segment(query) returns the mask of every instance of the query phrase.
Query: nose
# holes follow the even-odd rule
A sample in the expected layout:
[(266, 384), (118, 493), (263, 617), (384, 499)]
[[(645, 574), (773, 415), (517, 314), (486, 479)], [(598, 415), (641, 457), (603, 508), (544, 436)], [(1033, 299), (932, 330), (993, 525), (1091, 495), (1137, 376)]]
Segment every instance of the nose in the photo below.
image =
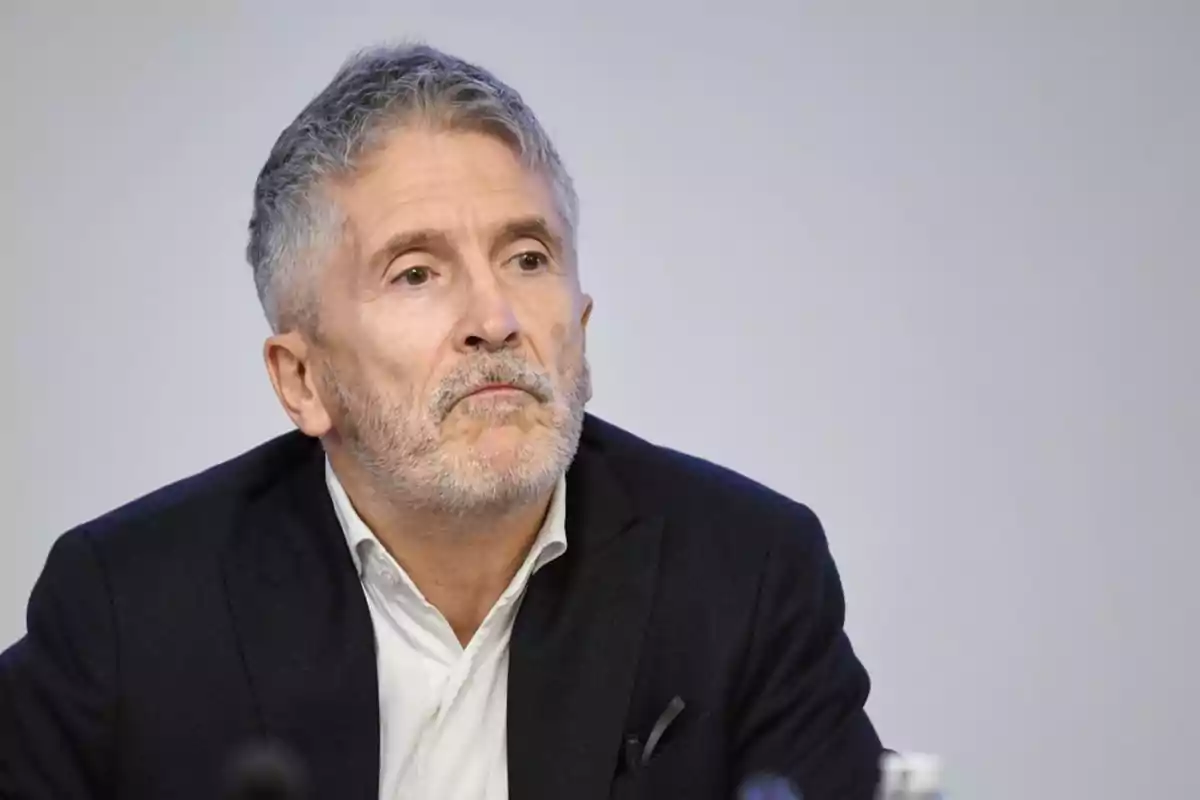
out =
[(489, 274), (471, 279), (467, 304), (455, 337), (460, 350), (467, 352), (495, 352), (516, 347), (521, 341), (520, 325), (512, 302), (494, 276)]

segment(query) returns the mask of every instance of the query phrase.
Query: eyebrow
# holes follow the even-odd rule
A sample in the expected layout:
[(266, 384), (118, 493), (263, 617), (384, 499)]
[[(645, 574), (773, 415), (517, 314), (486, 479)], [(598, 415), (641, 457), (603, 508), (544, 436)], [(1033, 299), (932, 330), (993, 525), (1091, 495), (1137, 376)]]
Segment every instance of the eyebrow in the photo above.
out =
[(438, 252), (444, 253), (452, 249), (449, 237), (442, 231), (435, 229), (421, 229), (410, 231), (404, 231), (391, 236), (370, 258), (368, 263), (372, 272), (382, 272), (393, 260), (406, 253), (415, 251)]
[[(429, 228), (397, 233), (387, 240), (370, 258), (368, 263), (372, 272), (382, 271), (395, 259), (408, 252), (421, 251), (436, 253), (446, 253), (453, 250), (453, 244), (445, 231)], [(557, 257), (562, 257), (566, 243), (543, 216), (534, 215), (510, 220), (502, 224), (493, 234), (493, 240), (489, 255), (495, 257), (499, 251), (517, 241), (528, 238), (541, 241)]]
[(495, 235), (491, 255), (495, 256), (499, 250), (521, 239), (534, 239), (542, 242), (551, 252), (556, 257), (561, 257), (564, 252), (564, 242), (562, 237), (558, 234), (544, 217), (535, 215), (510, 220), (499, 228)]

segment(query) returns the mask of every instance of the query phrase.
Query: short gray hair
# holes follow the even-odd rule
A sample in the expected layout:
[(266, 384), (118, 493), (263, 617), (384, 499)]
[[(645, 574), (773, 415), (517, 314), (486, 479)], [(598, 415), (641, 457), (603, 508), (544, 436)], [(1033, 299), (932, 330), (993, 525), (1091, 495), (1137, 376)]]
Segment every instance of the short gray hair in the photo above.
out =
[(358, 53), (345, 62), (331, 82), (280, 135), (257, 179), (246, 254), (253, 269), (257, 292), (270, 325), (276, 332), (315, 323), (316, 305), (311, 289), (302, 291), (295, 277), (327, 255), (340, 227), (340, 214), (323, 189), (325, 180), (352, 175), (361, 162), (396, 127), (415, 121), (450, 130), (468, 130), (495, 136), (510, 145), (526, 166), (548, 178), (573, 247), (578, 221), (578, 201), (571, 178), (541, 124), (517, 92), (484, 69), (424, 44), (378, 46)]

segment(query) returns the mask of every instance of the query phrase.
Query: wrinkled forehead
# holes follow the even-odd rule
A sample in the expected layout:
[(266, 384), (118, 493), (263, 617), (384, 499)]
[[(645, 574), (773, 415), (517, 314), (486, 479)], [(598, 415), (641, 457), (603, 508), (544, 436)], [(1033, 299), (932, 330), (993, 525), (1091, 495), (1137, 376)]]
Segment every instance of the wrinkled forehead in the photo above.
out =
[(331, 186), (332, 195), (343, 214), (346, 229), (366, 256), (397, 235), (410, 230), (442, 231), (448, 239), (464, 243), (488, 239), (518, 220), (543, 219), (555, 235), (566, 241), (566, 224), (547, 176), (525, 165), (513, 147), (499, 138), (483, 133), (406, 128), (395, 132), (363, 162), (355, 172)]

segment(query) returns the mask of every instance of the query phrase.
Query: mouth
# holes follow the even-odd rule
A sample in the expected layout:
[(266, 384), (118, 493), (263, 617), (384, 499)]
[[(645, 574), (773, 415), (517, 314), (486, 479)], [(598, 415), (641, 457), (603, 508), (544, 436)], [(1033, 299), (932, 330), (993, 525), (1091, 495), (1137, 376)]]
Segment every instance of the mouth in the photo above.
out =
[(512, 391), (522, 391), (517, 387), (508, 383), (489, 383), (481, 386), (469, 392), (467, 396), (471, 396), (476, 395), (495, 392)]
[(476, 388), (464, 395), (461, 400), (483, 397), (495, 397), (499, 398), (509, 396), (515, 397), (519, 396), (530, 397), (534, 397), (531, 393), (524, 389), (513, 384), (505, 383), (489, 383)]

